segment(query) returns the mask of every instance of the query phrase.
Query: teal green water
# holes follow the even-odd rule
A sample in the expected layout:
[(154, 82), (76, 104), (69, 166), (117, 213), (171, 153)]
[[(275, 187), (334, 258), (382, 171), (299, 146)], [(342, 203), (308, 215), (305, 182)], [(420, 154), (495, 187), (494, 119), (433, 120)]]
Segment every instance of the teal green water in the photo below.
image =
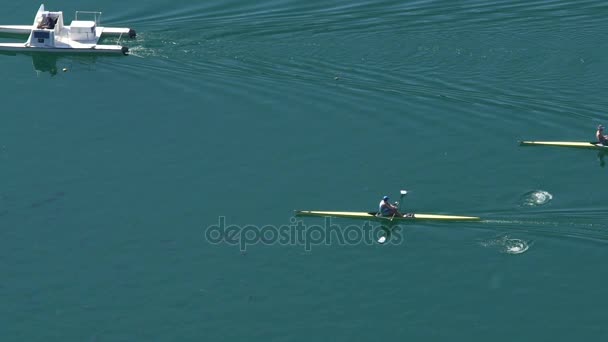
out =
[[(518, 147), (518, 140), (592, 141), (598, 123), (608, 124), (606, 21), (608, 6), (604, 1), (270, 1), (259, 3), (243, 1), (152, 1), (135, 5), (124, 1), (45, 3), (48, 9), (64, 11), (69, 23), (75, 10), (101, 10), (104, 25), (136, 28), (139, 38), (127, 42), (133, 55), (124, 57), (0, 55), (2, 122), (0, 126), (0, 340), (5, 341), (165, 341), (239, 340), (258, 341), (457, 340), (480, 341), (599, 341), (608, 338), (605, 260), (608, 256), (605, 193), (608, 171), (595, 151)], [(398, 242), (384, 245), (362, 241), (320, 243), (259, 241), (242, 250), (232, 243), (210, 241), (206, 233), (224, 217), (227, 225), (256, 227), (294, 225), (293, 209), (361, 211), (373, 210), (384, 193), (396, 199), (400, 189), (410, 190), (404, 201), (406, 211), (481, 216), (482, 223), (412, 223), (397, 228)], [(0, 14), (0, 24), (29, 24), (39, 4), (12, 2)], [(364, 222), (350, 220), (332, 220), (344, 231)], [(302, 225), (323, 225), (323, 219), (304, 218)]]

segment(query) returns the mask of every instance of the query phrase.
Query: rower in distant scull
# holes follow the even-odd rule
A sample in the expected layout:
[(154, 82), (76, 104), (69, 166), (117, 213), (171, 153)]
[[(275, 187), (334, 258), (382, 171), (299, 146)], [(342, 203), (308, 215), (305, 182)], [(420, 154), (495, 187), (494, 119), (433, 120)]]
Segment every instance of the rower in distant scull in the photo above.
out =
[(603, 134), (604, 128), (604, 126), (600, 124), (597, 129), (596, 134), (596, 138), (599, 144), (606, 145), (608, 145), (608, 136)]

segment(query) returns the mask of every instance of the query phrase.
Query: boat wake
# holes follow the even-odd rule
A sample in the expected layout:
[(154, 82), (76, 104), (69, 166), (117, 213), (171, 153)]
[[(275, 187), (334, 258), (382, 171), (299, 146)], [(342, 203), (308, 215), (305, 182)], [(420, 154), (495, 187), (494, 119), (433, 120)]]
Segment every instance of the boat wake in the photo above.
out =
[(589, 241), (595, 243), (608, 244), (608, 226), (601, 220), (604, 210), (603, 208), (575, 212), (563, 210), (556, 210), (536, 213), (531, 217), (515, 217), (511, 219), (506, 218), (493, 220), (483, 220), (485, 227), (494, 231), (499, 230), (503, 231), (508, 230), (509, 233), (514, 234), (534, 235), (537, 237), (543, 237), (563, 239), (573, 239)]
[(501, 253), (512, 254), (520, 254), (524, 253), (529, 250), (529, 249), (532, 244), (524, 240), (514, 238), (510, 238), (507, 234), (498, 238), (493, 239), (480, 242), (480, 245), (484, 247), (497, 248)]
[(520, 199), (520, 206), (525, 207), (534, 207), (546, 205), (551, 202), (553, 198), (552, 194), (546, 191), (542, 190), (535, 190), (525, 193)]

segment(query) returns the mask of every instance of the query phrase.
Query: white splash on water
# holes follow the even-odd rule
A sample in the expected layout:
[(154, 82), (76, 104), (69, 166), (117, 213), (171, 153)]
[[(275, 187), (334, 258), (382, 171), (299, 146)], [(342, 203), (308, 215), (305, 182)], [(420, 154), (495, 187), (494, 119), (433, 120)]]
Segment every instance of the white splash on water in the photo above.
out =
[(553, 199), (553, 195), (547, 191), (543, 190), (535, 190), (527, 193), (522, 196), (520, 201), (522, 206), (526, 206), (530, 207), (535, 206), (542, 206), (548, 204)]
[(501, 253), (512, 254), (520, 254), (524, 253), (529, 250), (531, 244), (526, 241), (519, 239), (511, 238), (507, 235), (497, 238), (481, 242), (480, 244), (484, 247), (494, 247), (498, 249)]

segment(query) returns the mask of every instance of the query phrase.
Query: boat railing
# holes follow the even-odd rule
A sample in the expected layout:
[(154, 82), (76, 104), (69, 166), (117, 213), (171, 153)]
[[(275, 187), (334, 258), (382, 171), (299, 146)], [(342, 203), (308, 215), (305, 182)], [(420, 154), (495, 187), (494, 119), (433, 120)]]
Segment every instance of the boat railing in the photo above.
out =
[(98, 26), (101, 24), (100, 23), (102, 12), (96, 11), (76, 11), (74, 20), (79, 20), (78, 17), (79, 14), (83, 14), (85, 15), (92, 16), (96, 26)]

